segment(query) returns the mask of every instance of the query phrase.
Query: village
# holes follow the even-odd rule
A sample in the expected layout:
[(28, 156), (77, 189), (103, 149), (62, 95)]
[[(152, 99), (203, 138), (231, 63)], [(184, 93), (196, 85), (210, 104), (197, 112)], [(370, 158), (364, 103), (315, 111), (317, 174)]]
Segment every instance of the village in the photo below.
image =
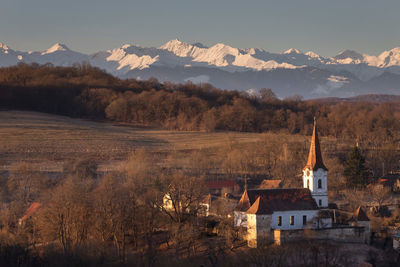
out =
[[(308, 158), (304, 159), (305, 165), (301, 171), (302, 175), (295, 178), (301, 181), (302, 187), (282, 187), (282, 180), (267, 178), (261, 174), (256, 177), (246, 176), (239, 176), (235, 179), (221, 179), (205, 180), (204, 185), (194, 182), (189, 188), (178, 179), (190, 179), (181, 175), (166, 181), (165, 188), (160, 192), (165, 192), (160, 203), (152, 202), (153, 208), (160, 211), (160, 215), (165, 214), (175, 222), (184, 225), (190, 221), (195, 222), (192, 227), (200, 229), (219, 239), (233, 238), (229, 247), (238, 249), (260, 249), (289, 246), (311, 242), (328, 242), (339, 247), (352, 246), (353, 250), (359, 246), (363, 247), (363, 253), (369, 250), (376, 251), (376, 258), (390, 256), (393, 261), (398, 260), (400, 247), (399, 216), (398, 211), (399, 199), (397, 195), (400, 175), (389, 174), (378, 179), (373, 186), (381, 198), (376, 201), (363, 202), (369, 205), (349, 205), (348, 201), (341, 199), (334, 202), (329, 191), (329, 170), (324, 162), (318, 132), (317, 123), (314, 119), (312, 135), (308, 145)], [(50, 203), (33, 202), (18, 220), (18, 228), (27, 230), (35, 235), (34, 225), (43, 211)], [(364, 255), (358, 262), (364, 266), (373, 266), (370, 259)], [(382, 222), (375, 219), (381, 216), (393, 221), (377, 226)], [(168, 247), (178, 245), (173, 243), (183, 241), (167, 241)], [(146, 173), (148, 164), (140, 168), (140, 173)], [(129, 238), (125, 241), (128, 248), (133, 240)], [(226, 223), (229, 231), (220, 227)], [(130, 225), (125, 230), (131, 232)], [(89, 171), (85, 165), (85, 172)], [(106, 172), (102, 178), (107, 177)], [(203, 186), (205, 190), (199, 190)]]

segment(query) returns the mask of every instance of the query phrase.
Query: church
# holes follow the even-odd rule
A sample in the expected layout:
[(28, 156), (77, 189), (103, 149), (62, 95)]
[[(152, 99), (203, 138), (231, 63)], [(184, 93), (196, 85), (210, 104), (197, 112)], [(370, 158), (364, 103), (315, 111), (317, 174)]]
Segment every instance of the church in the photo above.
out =
[(317, 130), (316, 122), (314, 121), (313, 131), (307, 163), (303, 169), (303, 188), (256, 189), (250, 190), (245, 189), (240, 199), (234, 212), (234, 226), (247, 228), (247, 233), (246, 238), (250, 247), (256, 247), (266, 243), (280, 243), (282, 236), (295, 236), (300, 239), (305, 229), (332, 230), (330, 231), (319, 231), (316, 233), (322, 237), (336, 239), (341, 239), (356, 234), (356, 228), (364, 234), (359, 240), (363, 243), (369, 234), (369, 224), (367, 231), (365, 226), (341, 227), (340, 229), (332, 227), (332, 213), (328, 208), (329, 203), (328, 198), (328, 170), (323, 162)]

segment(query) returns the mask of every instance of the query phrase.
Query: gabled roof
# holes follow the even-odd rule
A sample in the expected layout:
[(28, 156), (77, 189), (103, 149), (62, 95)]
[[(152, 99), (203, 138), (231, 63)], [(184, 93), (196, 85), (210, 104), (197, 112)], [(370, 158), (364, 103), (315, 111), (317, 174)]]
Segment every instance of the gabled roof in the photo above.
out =
[(256, 200), (253, 204), (247, 211), (247, 213), (252, 214), (262, 214), (261, 212), (260, 201), (261, 197), (259, 195)]
[(264, 179), (258, 188), (261, 189), (272, 189), (279, 188), (281, 184), (281, 180), (270, 180)]
[(323, 162), (322, 157), (318, 136), (316, 122), (314, 119), (314, 124), (313, 133), (311, 141), (309, 153), (308, 160), (304, 168), (302, 169), (308, 169), (316, 171), (316, 170), (320, 168), (324, 170), (328, 170), (326, 167)]
[(252, 214), (271, 214), (276, 211), (284, 211), (307, 210), (317, 210), (318, 207), (314, 199), (312, 198), (310, 190), (306, 188), (301, 188), (297, 189), (275, 189), (253, 190), (248, 190), (248, 200), (252, 203), (251, 207), (247, 211), (247, 213)]
[(209, 181), (205, 181), (205, 183), (208, 189), (216, 189), (229, 188), (233, 188), (238, 187), (238, 185), (235, 181), (231, 180), (207, 180)]
[(248, 194), (248, 192), (246, 189), (242, 195), (241, 199), (239, 200), (238, 205), (237, 205), (235, 210), (240, 211), (246, 211), (250, 208), (251, 204), (252, 203), (255, 201), (251, 202), (250, 201)]
[(41, 204), (36, 202), (34, 202), (34, 204), (33, 202), (29, 208), (28, 208), (23, 216), (20, 220), (21, 222), (24, 221), (30, 217), (37, 211)]
[(400, 175), (398, 174), (388, 174), (384, 176), (383, 176), (378, 179), (378, 183), (383, 185), (386, 186), (392, 186), (397, 183), (398, 180), (400, 180)]
[(356, 212), (355, 219), (358, 221), (370, 221), (368, 217), (361, 207), (360, 205)]

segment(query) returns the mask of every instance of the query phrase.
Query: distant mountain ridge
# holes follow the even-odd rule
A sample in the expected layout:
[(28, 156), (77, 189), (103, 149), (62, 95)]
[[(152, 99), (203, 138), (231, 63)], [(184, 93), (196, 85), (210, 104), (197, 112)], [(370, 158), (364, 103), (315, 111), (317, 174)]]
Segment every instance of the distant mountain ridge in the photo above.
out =
[(353, 97), (346, 98), (332, 97), (315, 99), (311, 100), (314, 101), (324, 103), (329, 103), (348, 102), (359, 102), (374, 103), (378, 104), (383, 103), (399, 103), (400, 101), (400, 95), (370, 94), (366, 94), (368, 95), (361, 95)]
[(45, 51), (33, 52), (23, 52), (14, 50), (0, 42), (0, 67), (12, 66), (20, 62), (45, 64), (50, 63), (57, 66), (70, 66), (75, 63), (87, 62), (121, 78), (147, 79), (153, 76), (161, 81), (181, 82), (209, 83), (221, 88), (241, 90), (257, 89), (266, 87), (274, 90), (279, 97), (284, 97), (296, 94), (302, 95), (306, 98), (339, 97), (348, 97), (364, 94), (400, 94), (400, 46), (386, 51), (377, 56), (368, 55), (349, 50), (344, 51), (333, 57), (323, 57), (311, 51), (304, 53), (296, 49), (292, 48), (282, 53), (271, 53), (259, 48), (237, 48), (221, 43), (208, 47), (200, 43), (190, 44), (174, 39), (157, 48), (127, 44), (117, 48), (90, 54), (85, 54), (70, 50), (66, 45), (57, 43)]

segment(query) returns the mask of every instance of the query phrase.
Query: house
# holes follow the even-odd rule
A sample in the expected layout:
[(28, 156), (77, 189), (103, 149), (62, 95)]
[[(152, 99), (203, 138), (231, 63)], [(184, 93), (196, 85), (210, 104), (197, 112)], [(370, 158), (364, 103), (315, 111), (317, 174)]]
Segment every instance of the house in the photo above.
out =
[(250, 247), (256, 247), (261, 243), (269, 243), (273, 238), (273, 233), (271, 230), (279, 229), (286, 230), (292, 230), (312, 227), (316, 227), (317, 225), (314, 219), (318, 216), (319, 211), (316, 203), (308, 189), (298, 188), (300, 189), (274, 189), (260, 190), (257, 195), (256, 200), (250, 208), (246, 211), (247, 217), (247, 237)]
[(218, 196), (209, 194), (199, 203), (202, 208), (199, 214), (200, 215), (207, 216), (228, 217), (228, 218), (232, 217), (232, 212), (235, 208), (236, 207), (237, 199), (231, 195), (223, 196)]
[(28, 220), (33, 214), (37, 212), (37, 211), (41, 205), (40, 203), (36, 202), (35, 202), (30, 205), (30, 206), (26, 211), (23, 216), (18, 221), (18, 223), (20, 226), (24, 224), (26, 220)]
[(328, 182), (327, 180), (328, 170), (323, 162), (317, 131), (316, 123), (314, 121), (314, 126), (307, 163), (303, 169), (303, 188), (283, 188), (265, 189), (245, 190), (234, 211), (234, 226), (247, 228), (247, 234), (246, 238), (250, 247), (257, 247), (264, 244), (274, 242), (278, 244), (292, 240), (302, 240), (306, 236), (317, 239), (348, 240), (359, 242), (368, 242), (369, 232), (370, 231), (368, 218), (361, 208), (358, 209), (356, 214), (358, 219), (354, 226), (337, 227), (333, 227), (332, 221), (333, 213), (329, 208), (328, 193)]
[(382, 185), (386, 187), (388, 187), (394, 192), (400, 192), (400, 175), (397, 173), (391, 173), (389, 174), (388, 174), (379, 178), (377, 182)]
[(264, 179), (258, 187), (258, 189), (271, 189), (280, 188), (282, 184), (282, 182), (283, 181), (274, 179), (270, 180)]
[(229, 194), (235, 193), (239, 190), (239, 186), (235, 181), (231, 180), (209, 180), (205, 181), (205, 184), (211, 194), (218, 195), (220, 195), (226, 193), (231, 193)]

